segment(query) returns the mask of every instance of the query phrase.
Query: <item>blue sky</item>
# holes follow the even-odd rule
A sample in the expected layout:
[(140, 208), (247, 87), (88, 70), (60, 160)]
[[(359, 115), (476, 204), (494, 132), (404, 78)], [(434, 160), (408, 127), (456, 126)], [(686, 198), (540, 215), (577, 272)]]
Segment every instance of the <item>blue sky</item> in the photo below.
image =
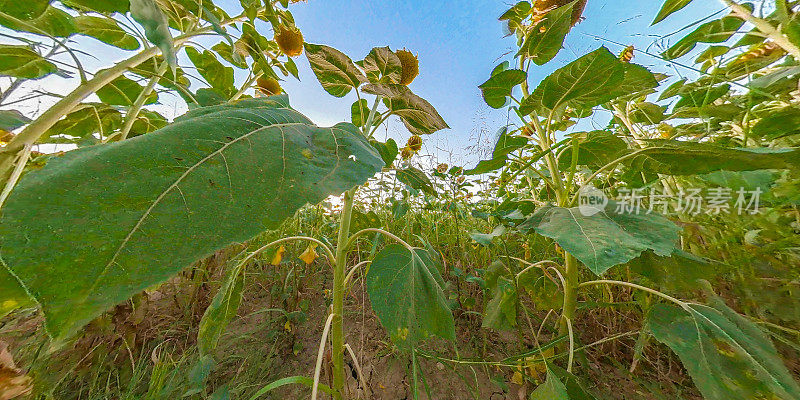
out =
[[(489, 0), (402, 0), (386, 1), (364, 0), (310, 0), (293, 4), (290, 9), (307, 42), (329, 45), (343, 51), (355, 60), (361, 59), (374, 47), (387, 45), (394, 49), (406, 48), (419, 55), (421, 74), (411, 85), (412, 90), (433, 104), (452, 128), (426, 138), (424, 152), (437, 155), (440, 161), (473, 166), (481, 155), (472, 146), (479, 144), (485, 149), (491, 148), (495, 130), (506, 123), (506, 111), (489, 109), (482, 100), (478, 86), (486, 80), (494, 66), (505, 60), (513, 60), (516, 39), (504, 36), (502, 25), (497, 19), (514, 2)], [(555, 69), (602, 45), (618, 53), (622, 46), (599, 40), (595, 36), (659, 53), (660, 49), (651, 47), (661, 37), (679, 30), (694, 21), (721, 10), (722, 6), (715, 0), (695, 1), (688, 7), (655, 27), (650, 27), (650, 23), (660, 7), (663, 0), (589, 0), (584, 19), (568, 36), (564, 50), (548, 65), (530, 70), (529, 82), (533, 86)], [(304, 55), (295, 59), (299, 67), (301, 82), (289, 77), (284, 85), (293, 106), (322, 126), (350, 120), (350, 107), (356, 97), (353, 93), (342, 99), (334, 98), (323, 91), (310, 69)], [(84, 66), (91, 70), (107, 68), (110, 63), (130, 56), (90, 39), (76, 38), (91, 54), (103, 56), (85, 59)], [(78, 84), (77, 79), (65, 80), (55, 76), (28, 83), (29, 88), (65, 93)], [(187, 107), (177, 95), (161, 96), (157, 109), (169, 118), (182, 114)], [(649, 67), (654, 71), (676, 75), (690, 72), (677, 70), (657, 59), (639, 54), (634, 61)], [(410, 136), (398, 119), (392, 118), (378, 137), (391, 137), (401, 143)], [(13, 106), (32, 116), (39, 113), (56, 99), (46, 98)], [(242, 11), (238, 0), (216, 0), (232, 16)], [(581, 129), (604, 126), (608, 118), (600, 115), (595, 120), (582, 124)], [(221, 39), (205, 38), (198, 42), (209, 47)], [(248, 73), (237, 70), (237, 82), (242, 83)], [(181, 65), (192, 65), (182, 55)], [(261, 24), (260, 29), (269, 30), (269, 24)], [(263, 35), (269, 37), (273, 34), (266, 30)]]
[[(475, 142), (477, 133), (483, 128), (491, 136), (505, 121), (506, 112), (489, 109), (482, 100), (478, 86), (488, 78), (492, 68), (500, 62), (512, 59), (515, 38), (504, 37), (502, 25), (497, 19), (513, 2), (482, 0), (438, 1), (414, 0), (392, 1), (345, 0), (337, 1), (311, 0), (291, 7), (297, 26), (303, 31), (306, 41), (329, 45), (343, 51), (355, 60), (361, 59), (375, 46), (389, 46), (394, 49), (406, 47), (419, 55), (421, 73), (411, 86), (412, 90), (432, 103), (453, 129), (439, 132), (428, 139), (428, 151), (445, 148), (454, 150), (465, 163), (476, 162), (475, 153), (464, 149)], [(716, 1), (696, 2), (656, 27), (649, 26), (661, 5), (662, 0), (589, 0), (585, 15), (586, 19), (572, 31), (560, 55), (551, 64), (531, 70), (530, 82), (534, 85), (553, 70), (602, 45), (606, 45), (615, 53), (621, 50), (621, 46), (595, 39), (591, 35), (645, 49), (650, 47), (652, 53), (661, 52), (652, 44), (661, 36), (677, 31), (695, 20), (721, 10), (722, 6)], [(313, 76), (304, 57), (297, 58), (300, 68), (301, 83), (291, 79), (284, 83), (293, 106), (320, 124), (325, 125), (349, 119), (350, 106), (355, 99), (353, 93), (344, 99), (336, 99), (326, 94)], [(657, 71), (676, 76), (676, 71), (658, 59), (638, 54), (635, 61)], [(408, 137), (398, 120), (388, 126), (388, 135), (399, 141)], [(595, 124), (606, 124), (601, 119)]]

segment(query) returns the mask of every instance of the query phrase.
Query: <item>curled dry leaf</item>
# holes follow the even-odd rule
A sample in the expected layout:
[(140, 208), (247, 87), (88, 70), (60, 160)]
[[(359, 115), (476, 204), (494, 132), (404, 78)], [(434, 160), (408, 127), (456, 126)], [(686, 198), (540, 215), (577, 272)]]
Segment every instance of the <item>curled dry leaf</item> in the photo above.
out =
[(277, 250), (272, 259), (270, 264), (274, 266), (276, 266), (280, 265), (283, 256), (286, 250), (284, 246), (280, 246)]
[(32, 379), (17, 368), (10, 353), (7, 348), (7, 344), (0, 340), (0, 400), (9, 400), (23, 396), (31, 393), (32, 389)]
[(316, 244), (310, 244), (307, 248), (298, 258), (303, 261), (308, 265), (312, 264), (317, 257), (318, 259), (318, 254), (315, 250), (317, 246)]

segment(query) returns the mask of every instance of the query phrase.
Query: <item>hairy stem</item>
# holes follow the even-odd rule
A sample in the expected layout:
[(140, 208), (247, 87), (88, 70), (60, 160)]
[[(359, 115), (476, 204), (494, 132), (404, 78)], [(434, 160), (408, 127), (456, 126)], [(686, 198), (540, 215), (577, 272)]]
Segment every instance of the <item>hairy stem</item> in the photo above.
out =
[(572, 255), (565, 252), (564, 299), (562, 311), (562, 318), (559, 330), (561, 334), (568, 334), (568, 321), (574, 321), (577, 306), (577, 298), (579, 283), (578, 266), (579, 268), (578, 260)]
[(344, 387), (344, 373), (343, 362), (344, 346), (343, 311), (347, 257), (347, 243), (350, 237), (350, 226), (356, 188), (347, 191), (344, 195), (344, 203), (341, 215), (336, 252), (336, 262), (334, 272), (332, 315), (333, 314), (331, 337), (331, 344), (333, 371), (333, 388), (336, 392), (335, 399), (341, 400)]
[(589, 286), (602, 284), (606, 284), (630, 287), (636, 289), (647, 292), (679, 305), (683, 308), (688, 310), (689, 304), (685, 302), (668, 295), (656, 290), (632, 283), (622, 281), (606, 280), (596, 280), (594, 281), (590, 281), (579, 284), (577, 288), (581, 288)]
[[(85, 99), (120, 76), (127, 71), (160, 54), (158, 47), (153, 46), (145, 49), (133, 56), (116, 64), (112, 67), (98, 73), (91, 79), (83, 83), (43, 113), (26, 127), (0, 151), (0, 180), (7, 181), (18, 154), (27, 145), (32, 145), (49, 129), (64, 116), (70, 112)], [(174, 46), (179, 47), (193, 38), (207, 34), (213, 31), (212, 26), (206, 26), (173, 38)], [(245, 18), (243, 14), (221, 22), (220, 25), (225, 26), (239, 21)]]
[(785, 35), (770, 23), (762, 18), (757, 17), (749, 10), (740, 4), (732, 0), (719, 0), (725, 5), (731, 9), (735, 15), (756, 27), (761, 32), (774, 41), (779, 46), (792, 55), (796, 59), (800, 59), (800, 49)]
[[(116, 138), (119, 141), (125, 140), (130, 132), (144, 104), (161, 78), (166, 72), (168, 68), (168, 63), (164, 61), (154, 76), (152, 76), (148, 83), (138, 96), (134, 103), (129, 109), (125, 117), (124, 125), (120, 132)], [(109, 139), (113, 139), (112, 135)]]

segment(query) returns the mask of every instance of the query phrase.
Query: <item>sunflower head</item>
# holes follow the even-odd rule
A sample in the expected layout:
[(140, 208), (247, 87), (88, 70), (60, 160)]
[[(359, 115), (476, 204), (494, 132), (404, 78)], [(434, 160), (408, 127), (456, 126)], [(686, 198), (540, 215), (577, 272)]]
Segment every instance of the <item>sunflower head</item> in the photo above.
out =
[[(538, 0), (534, 2), (532, 10), (534, 24), (541, 22), (546, 16), (550, 12), (560, 7), (567, 5), (571, 0)], [(588, 0), (578, 0), (573, 6), (573, 8), (571, 25), (574, 26), (583, 19), (582, 15)]]
[(277, 31), (274, 38), (280, 49), (283, 53), (290, 57), (295, 57), (301, 55), (303, 51), (303, 44), (304, 42), (302, 33), (298, 28), (294, 27), (281, 26)]
[(572, 25), (574, 26), (583, 20), (583, 13), (586, 7), (588, 0), (579, 0), (574, 4), (573, 8), (572, 21)]
[(632, 60), (634, 56), (634, 51), (635, 49), (633, 45), (630, 45), (625, 48), (622, 52), (619, 57), (620, 61), (624, 62), (625, 63), (630, 63)]
[(243, 38), (238, 40), (234, 43), (233, 50), (234, 52), (243, 58), (250, 55), (250, 50), (251, 46), (248, 42), (248, 40)]
[(418, 135), (412, 135), (408, 140), (406, 146), (410, 149), (415, 153), (421, 150), (422, 146), (422, 138)]
[(279, 83), (276, 78), (270, 77), (260, 77), (257, 81), (257, 86), (259, 91), (265, 95), (269, 96), (278, 95), (282, 93), (282, 89)]
[(528, 123), (530, 124), (527, 124), (521, 129), (520, 134), (524, 137), (531, 139), (530, 138), (534, 137), (535, 132), (535, 128), (532, 123)]
[(403, 49), (395, 52), (401, 62), (402, 67), (401, 84), (406, 86), (413, 82), (413, 81), (419, 74), (419, 62), (417, 57), (408, 50)]
[(441, 175), (442, 174), (446, 173), (448, 169), (448, 165), (446, 163), (442, 163), (437, 166), (437, 173), (438, 171)]
[(663, 123), (662, 123), (657, 126), (657, 130), (659, 134), (662, 139), (671, 139), (675, 133), (675, 129), (671, 125)]
[(4, 145), (11, 141), (15, 136), (13, 133), (0, 129), (0, 145)]

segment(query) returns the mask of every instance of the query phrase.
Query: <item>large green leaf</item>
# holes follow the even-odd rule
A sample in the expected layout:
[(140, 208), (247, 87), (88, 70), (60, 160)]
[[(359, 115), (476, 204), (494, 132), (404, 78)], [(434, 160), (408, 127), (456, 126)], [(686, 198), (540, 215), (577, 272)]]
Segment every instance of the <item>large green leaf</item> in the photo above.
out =
[(363, 83), (368, 82), (368, 78), (364, 75), (347, 55), (329, 46), (305, 43), (305, 51), (313, 72), (325, 90), (330, 94), (336, 97), (343, 97), (349, 93), (352, 89), (357, 88)]
[[(124, 76), (119, 76), (111, 82), (98, 90), (96, 93), (100, 100), (109, 105), (130, 106), (133, 104), (145, 88), (133, 80)], [(153, 91), (146, 97), (145, 104), (151, 104), (156, 102), (158, 98), (157, 93)]]
[(636, 64), (620, 62), (624, 71), (624, 75), (623, 79), (616, 87), (612, 88), (609, 94), (610, 99), (629, 100), (647, 94), (653, 93), (655, 88), (659, 87), (659, 83), (654, 74), (644, 67)]
[(215, 349), (222, 334), (230, 322), (235, 318), (242, 300), (245, 277), (243, 266), (239, 265), (229, 271), (223, 284), (206, 310), (198, 326), (197, 347), (201, 355), (209, 355)]
[(128, 138), (133, 137), (152, 132), (162, 128), (167, 125), (168, 122), (165, 117), (158, 113), (150, 110), (142, 109), (137, 116), (137, 118), (133, 124), (129, 133)]
[(781, 360), (773, 345), (762, 331), (749, 320), (730, 309), (719, 298), (713, 297), (709, 306), (695, 304), (689, 305), (687, 310), (671, 305), (656, 305), (649, 314), (648, 321), (653, 337), (670, 347), (679, 357), (706, 400), (754, 399), (780, 399), (785, 400), (800, 399), (800, 387)]
[(88, 138), (97, 133), (103, 137), (107, 137), (122, 125), (122, 114), (116, 109), (106, 104), (100, 103), (86, 103), (78, 106), (69, 114), (54, 124), (39, 140), (41, 142), (48, 142), (51, 137), (60, 136), (79, 138)]
[(1, 262), (0, 264), (0, 319), (15, 309), (31, 306), (35, 304), (18, 281), (6, 268)]
[(141, 24), (144, 29), (146, 38), (161, 50), (163, 56), (172, 67), (177, 66), (177, 61), (173, 41), (169, 27), (167, 18), (155, 0), (130, 0), (130, 7), (131, 15), (135, 20)]
[(528, 138), (516, 136), (511, 136), (507, 127), (502, 127), (499, 132), (498, 139), (495, 145), (492, 155), (492, 159), (479, 161), (475, 168), (465, 171), (465, 175), (478, 175), (497, 170), (503, 167), (506, 163), (509, 154), (524, 147), (528, 142)]
[(488, 80), (479, 86), (482, 92), (485, 102), (491, 107), (497, 109), (501, 108), (507, 105), (508, 99), (512, 94), (513, 89), (527, 79), (527, 72), (520, 70), (512, 69), (497, 72)]
[(496, 286), (491, 289), (492, 293), (492, 297), (484, 308), (482, 327), (500, 330), (512, 330), (516, 325), (516, 320), (518, 300), (518, 296), (516, 288), (513, 281), (505, 277), (499, 277), (496, 282)]
[[(572, 134), (573, 138), (577, 139), (578, 143), (578, 150), (577, 165), (585, 165), (596, 170), (615, 160), (626, 153), (628, 146), (626, 142), (610, 131), (599, 130), (586, 133), (585, 132)], [(572, 154), (575, 147), (571, 146), (563, 151), (558, 160), (559, 166), (562, 170), (567, 170), (571, 167), (572, 161)]]
[(43, 57), (26, 46), (18, 45), (0, 45), (0, 76), (10, 76), (20, 78), (26, 78), (30, 79), (37, 78), (56, 72), (58, 69), (55, 64), (48, 61)]
[(455, 340), (454, 320), (444, 292), (444, 281), (426, 250), (416, 248), (412, 251), (401, 245), (391, 244), (378, 253), (370, 266), (366, 279), (368, 292), (372, 306), (394, 343), (399, 347), (405, 349), (413, 348), (418, 342), (434, 335), (449, 340)]
[(0, 223), (0, 251), (6, 263), (43, 307), (49, 332), (58, 340), (69, 336), (100, 313), (145, 288), (168, 279), (183, 268), (229, 244), (246, 241), (266, 229), (276, 227), (303, 205), (317, 202), (365, 182), (384, 166), (383, 160), (352, 124), (339, 124), (331, 128), (317, 128), (306, 117), (289, 107), (286, 97), (274, 97), (196, 109), (161, 130), (116, 143), (79, 149), (51, 159), (45, 167), (25, 175), (6, 203)]
[(730, 171), (722, 170), (698, 176), (700, 180), (714, 186), (729, 188), (735, 191), (742, 189), (752, 192), (758, 190), (763, 193), (761, 198), (768, 201), (773, 199), (771, 190), (776, 184), (782, 174), (778, 171), (770, 170), (736, 171)]
[(693, 142), (669, 140), (649, 140), (647, 148), (638, 155), (625, 162), (635, 170), (672, 175), (688, 175), (708, 173), (721, 170), (734, 171), (746, 171), (764, 169), (795, 169), (800, 168), (800, 149), (796, 148), (727, 148), (711, 144)]
[(421, 191), (427, 194), (434, 195), (436, 194), (432, 183), (426, 174), (416, 167), (408, 167), (396, 172), (396, 176), (398, 180), (416, 190)]
[(13, 0), (0, 0), (0, 9), (3, 13), (15, 18), (23, 20), (30, 20), (39, 17), (48, 7), (51, 0), (31, 0), (27, 1)]
[(565, 38), (572, 26), (573, 14), (573, 9), (575, 5), (575, 0), (569, 3), (547, 13), (546, 18), (530, 30), (517, 55), (528, 58), (538, 65), (543, 65), (552, 60), (562, 48)]
[(573, 255), (596, 274), (601, 275), (613, 266), (627, 262), (637, 257), (646, 250), (651, 250), (662, 256), (672, 255), (679, 237), (680, 228), (665, 217), (654, 213), (647, 214), (647, 209), (638, 213), (618, 207), (617, 203), (609, 201), (605, 208), (594, 214), (578, 207), (570, 208), (547, 206), (540, 209), (532, 216), (517, 227), (524, 232), (532, 231), (553, 239), (566, 251)]
[(224, 96), (229, 96), (234, 94), (236, 90), (234, 86), (234, 73), (233, 68), (225, 66), (219, 62), (215, 55), (211, 51), (206, 50), (201, 53), (193, 47), (187, 47), (186, 52), (190, 60), (195, 66), (202, 77), (216, 90)]
[(690, 52), (699, 43), (721, 43), (726, 41), (732, 37), (744, 25), (744, 21), (734, 16), (727, 16), (720, 19), (705, 23), (701, 25), (695, 30), (687, 35), (661, 55), (668, 60), (678, 58)]
[(133, 50), (138, 49), (140, 45), (138, 40), (124, 31), (114, 20), (110, 18), (83, 15), (75, 18), (76, 25), (79, 32), (103, 42), (126, 50)]
[(372, 49), (366, 58), (358, 64), (364, 69), (370, 82), (375, 83), (399, 84), (402, 76), (402, 65), (398, 56), (388, 47), (378, 47)]
[(69, 14), (53, 6), (49, 6), (42, 14), (33, 19), (27, 20), (17, 19), (7, 15), (0, 11), (0, 24), (14, 30), (33, 33), (41, 35), (59, 37), (67, 37), (77, 32), (77, 29), (73, 17)]
[(366, 99), (361, 99), (355, 101), (351, 106), (351, 120), (354, 125), (361, 127), (363, 127), (366, 123), (371, 111), (369, 103)]
[(413, 93), (409, 88), (403, 85), (385, 84), (367, 84), (361, 89), (367, 93), (384, 96), (384, 103), (391, 113), (399, 116), (401, 120), (409, 131), (414, 134), (431, 134), (440, 130), (450, 128), (438, 112), (429, 102)]
[(0, 131), (12, 131), (29, 123), (31, 119), (27, 117), (20, 112), (16, 110), (0, 110)]
[(96, 11), (102, 13), (115, 13), (113, 12), (126, 13), (130, 8), (130, 4), (129, 0), (62, 0), (62, 3), (70, 7), (82, 10), (87, 10)]
[(683, 293), (700, 288), (699, 280), (710, 280), (716, 276), (719, 264), (684, 251), (677, 249), (670, 256), (666, 257), (659, 256), (651, 251), (644, 252), (641, 256), (631, 261), (627, 265), (631, 271), (648, 279), (648, 286), (656, 285), (658, 289), (672, 293)]
[(663, 20), (672, 14), (684, 8), (694, 0), (666, 0), (652, 23), (653, 25)]
[(395, 140), (389, 137), (385, 143), (375, 140), (370, 140), (370, 142), (376, 149), (379, 153), (386, 164), (386, 167), (390, 167), (393, 163), (399, 153), (399, 149)]
[(752, 134), (771, 140), (788, 136), (800, 134), (800, 108), (791, 106), (770, 113), (756, 123), (751, 130)]
[(548, 368), (546, 381), (537, 387), (535, 391), (530, 395), (530, 400), (570, 400), (567, 389), (557, 376)]
[(626, 64), (622, 62), (604, 46), (556, 71), (543, 80), (530, 96), (524, 99), (520, 107), (520, 113), (529, 114), (534, 111), (553, 110), (567, 104), (579, 109), (592, 107), (606, 102), (622, 94), (616, 91), (625, 78)]

